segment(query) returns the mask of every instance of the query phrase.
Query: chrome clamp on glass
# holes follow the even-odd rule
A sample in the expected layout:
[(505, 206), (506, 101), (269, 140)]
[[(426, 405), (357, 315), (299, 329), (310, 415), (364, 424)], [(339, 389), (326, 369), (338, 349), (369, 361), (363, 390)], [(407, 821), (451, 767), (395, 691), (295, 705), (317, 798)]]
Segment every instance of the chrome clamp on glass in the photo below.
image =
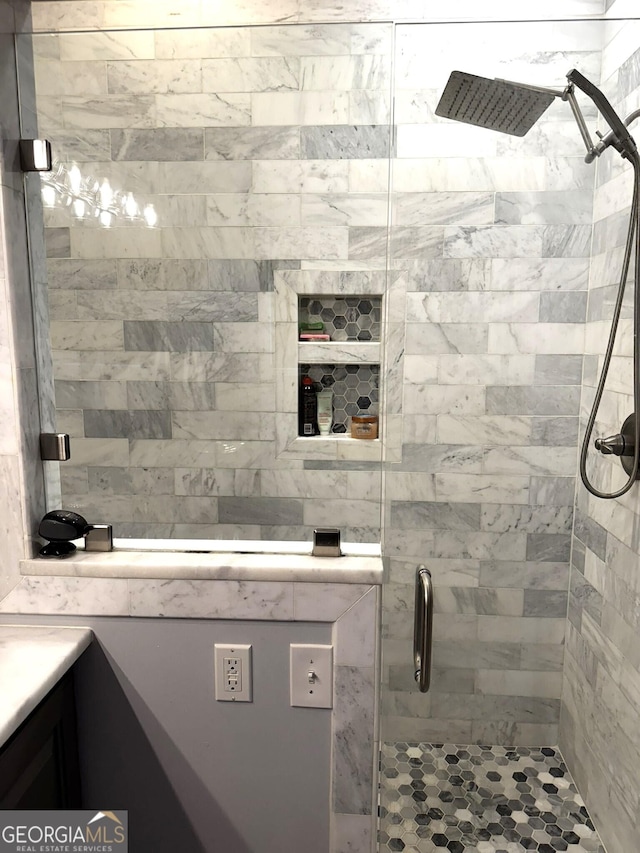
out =
[(415, 680), (423, 693), (429, 690), (430, 683), (432, 648), (433, 608), (433, 592), (431, 574), (425, 566), (418, 566), (416, 573), (415, 592), (414, 639), (413, 651), (414, 657)]
[(340, 543), (340, 530), (336, 528), (317, 528), (314, 530), (312, 556), (331, 557), (339, 557), (342, 555)]

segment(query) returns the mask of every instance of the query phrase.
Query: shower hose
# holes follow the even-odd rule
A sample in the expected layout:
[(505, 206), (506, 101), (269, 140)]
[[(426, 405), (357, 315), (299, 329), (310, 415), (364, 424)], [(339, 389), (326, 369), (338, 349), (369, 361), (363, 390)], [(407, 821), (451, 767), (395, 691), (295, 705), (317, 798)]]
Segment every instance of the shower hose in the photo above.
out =
[[(580, 454), (580, 474), (583, 484), (591, 494), (599, 498), (608, 499), (618, 498), (628, 492), (636, 481), (640, 465), (640, 339), (639, 335), (640, 319), (640, 242), (638, 238), (638, 226), (640, 183), (640, 157), (635, 150), (626, 155), (632, 164), (634, 173), (633, 195), (621, 274), (608, 342), (602, 368), (590, 414), (587, 423)], [(625, 484), (617, 491), (609, 493), (601, 491), (592, 484), (587, 474), (586, 467), (588, 449), (604, 390), (614, 348), (632, 255), (634, 259), (633, 340), (633, 358), (634, 438), (633, 467)]]

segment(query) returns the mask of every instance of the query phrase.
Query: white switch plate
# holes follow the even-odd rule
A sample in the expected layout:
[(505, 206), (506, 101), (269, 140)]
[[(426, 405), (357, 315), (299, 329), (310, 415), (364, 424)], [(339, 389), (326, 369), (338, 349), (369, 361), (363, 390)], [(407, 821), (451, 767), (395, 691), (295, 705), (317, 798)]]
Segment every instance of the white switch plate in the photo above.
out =
[(215, 644), (215, 697), (217, 701), (252, 702), (252, 646), (248, 644)]
[(325, 708), (331, 708), (333, 695), (333, 645), (320, 645), (290, 644), (290, 706)]

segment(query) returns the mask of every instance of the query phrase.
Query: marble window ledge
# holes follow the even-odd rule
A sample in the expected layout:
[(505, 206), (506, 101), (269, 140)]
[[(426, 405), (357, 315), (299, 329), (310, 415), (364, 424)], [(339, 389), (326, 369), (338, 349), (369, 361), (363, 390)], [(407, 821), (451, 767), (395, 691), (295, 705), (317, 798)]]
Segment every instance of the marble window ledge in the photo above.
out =
[(331, 558), (315, 557), (305, 554), (225, 553), (185, 553), (166, 551), (130, 551), (117, 549), (108, 553), (78, 551), (67, 559), (28, 559), (20, 562), (21, 575), (30, 576), (80, 577), (138, 579), (217, 580), (349, 584), (382, 584), (382, 557), (374, 555)]

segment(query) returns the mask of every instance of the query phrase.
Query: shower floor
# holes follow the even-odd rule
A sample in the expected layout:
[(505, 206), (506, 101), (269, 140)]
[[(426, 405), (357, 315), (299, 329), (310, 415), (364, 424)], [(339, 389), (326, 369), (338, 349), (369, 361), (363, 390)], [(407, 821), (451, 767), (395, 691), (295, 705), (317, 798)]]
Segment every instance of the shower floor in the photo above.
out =
[(606, 853), (558, 749), (549, 748), (508, 748), (474, 745), (468, 746), (394, 743), (381, 745), (379, 852), (404, 851), (408, 853), (521, 853), (526, 850), (541, 853)]

